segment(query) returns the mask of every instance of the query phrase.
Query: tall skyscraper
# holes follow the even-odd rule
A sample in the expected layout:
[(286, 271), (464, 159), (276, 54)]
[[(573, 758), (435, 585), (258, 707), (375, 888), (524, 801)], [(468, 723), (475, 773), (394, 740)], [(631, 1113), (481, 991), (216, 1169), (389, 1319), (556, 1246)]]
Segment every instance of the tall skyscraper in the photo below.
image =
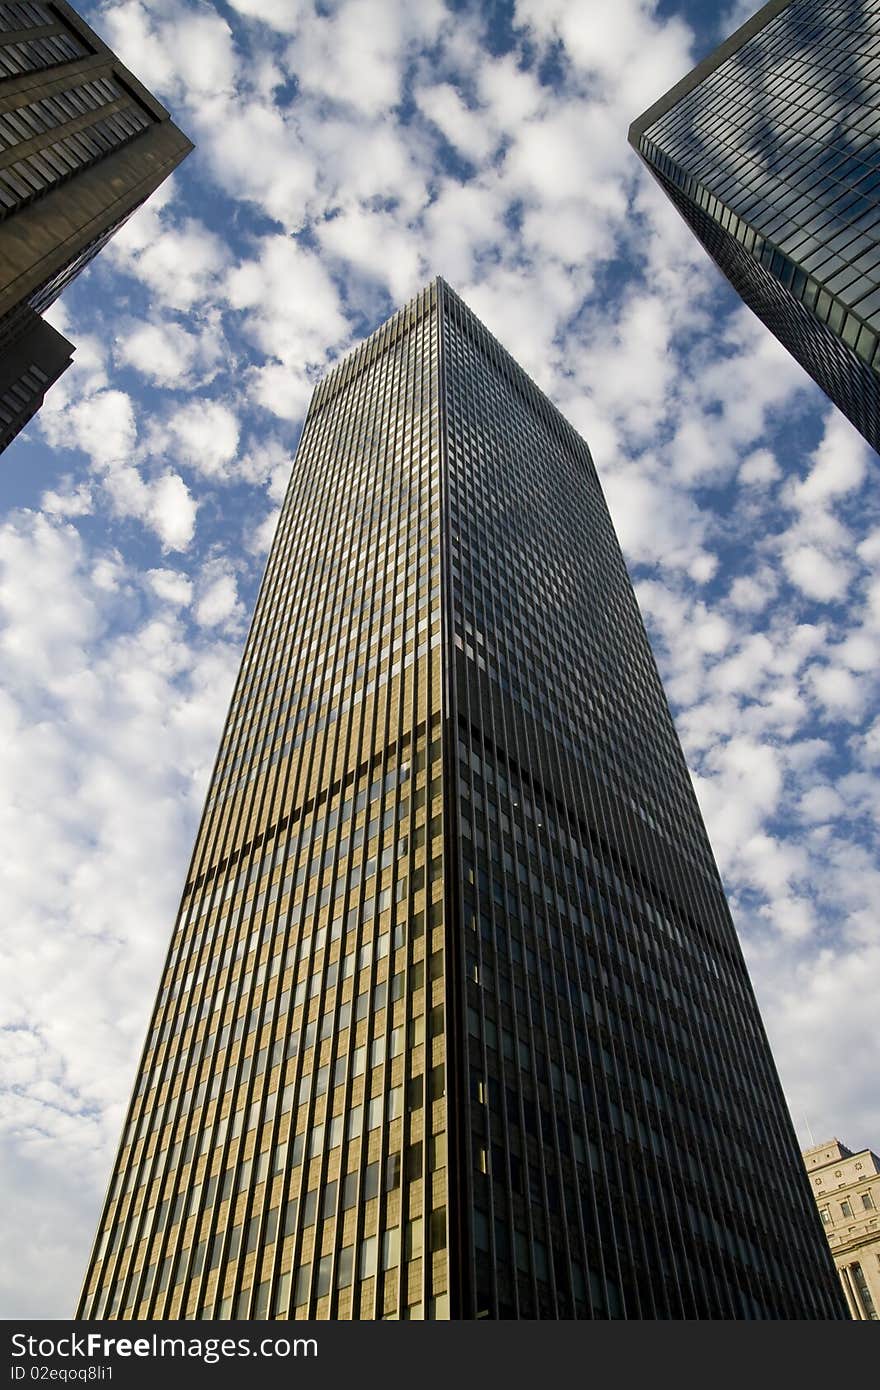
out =
[(629, 139), (734, 288), (876, 450), (880, 451), (880, 54), (880, 3), (876, 0), (772, 0), (631, 125)]
[(73, 346), (39, 317), (133, 212), (193, 147), (158, 103), (64, 0), (16, 0), (0, 4), (0, 451), (41, 405), (45, 392), (70, 364)]
[(846, 1315), (695, 798), (587, 445), (446, 284), (437, 279), (327, 375), (313, 395), (231, 705), (80, 1306), (82, 1317), (552, 1318), (820, 1318)]

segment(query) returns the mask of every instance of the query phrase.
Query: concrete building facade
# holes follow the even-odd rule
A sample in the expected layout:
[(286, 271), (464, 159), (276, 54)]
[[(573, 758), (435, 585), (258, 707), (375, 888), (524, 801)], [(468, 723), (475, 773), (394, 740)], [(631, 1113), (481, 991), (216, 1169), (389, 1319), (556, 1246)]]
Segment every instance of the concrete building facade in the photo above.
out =
[(39, 317), (136, 209), (174, 169), (193, 147), (159, 103), (64, 0), (11, 0), (0, 5), (0, 451), (41, 405), (44, 394), (70, 363), (73, 347)]
[(806, 1149), (803, 1157), (822, 1222), (852, 1317), (858, 1320), (877, 1320), (880, 1315), (880, 1159), (870, 1148), (853, 1153), (836, 1139)]

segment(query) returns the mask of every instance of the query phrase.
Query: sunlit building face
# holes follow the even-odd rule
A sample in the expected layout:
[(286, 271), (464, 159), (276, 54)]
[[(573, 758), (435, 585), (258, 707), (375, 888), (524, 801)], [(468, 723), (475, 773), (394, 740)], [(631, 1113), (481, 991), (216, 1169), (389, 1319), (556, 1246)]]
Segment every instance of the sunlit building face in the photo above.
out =
[(325, 377), (312, 399), (235, 689), (80, 1307), (84, 1318), (843, 1318), (845, 1314), (694, 794), (587, 445), (444, 282), (436, 280)]

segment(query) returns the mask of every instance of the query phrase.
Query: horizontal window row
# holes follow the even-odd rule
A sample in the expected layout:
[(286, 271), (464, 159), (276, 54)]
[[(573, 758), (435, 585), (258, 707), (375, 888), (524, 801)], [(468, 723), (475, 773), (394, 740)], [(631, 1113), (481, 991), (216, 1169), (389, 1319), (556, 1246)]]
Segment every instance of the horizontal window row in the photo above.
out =
[(86, 49), (68, 34), (58, 34), (10, 43), (0, 43), (0, 76), (12, 77), (71, 61), (85, 55)]
[(9, 212), (48, 190), (60, 180), (100, 159), (132, 138), (149, 125), (146, 115), (137, 108), (128, 107), (99, 119), (75, 133), (67, 135), (14, 163), (0, 167), (0, 208)]

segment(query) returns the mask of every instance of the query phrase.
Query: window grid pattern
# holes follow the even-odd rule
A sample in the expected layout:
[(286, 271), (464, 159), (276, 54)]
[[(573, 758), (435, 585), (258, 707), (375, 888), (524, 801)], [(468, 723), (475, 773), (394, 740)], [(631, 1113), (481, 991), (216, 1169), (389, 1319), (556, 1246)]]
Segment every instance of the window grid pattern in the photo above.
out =
[[(28, 369), (26, 335), (34, 313), (41, 314), (193, 147), (167, 115), (64, 0), (47, 5), (25, 1), (0, 5), (0, 374), (5, 388)], [(17, 429), (0, 434), (0, 451), (10, 443)]]
[(868, 370), (854, 352), (828, 324), (821, 323), (804, 303), (792, 296), (765, 264), (756, 260), (731, 232), (723, 227), (662, 174), (656, 176), (716, 263), (746, 303), (784, 345), (874, 448), (880, 450), (880, 376), (876, 370)]
[(15, 77), (73, 61), (86, 56), (89, 51), (78, 36), (72, 34), (58, 16), (42, 5), (22, 3), (0, 5), (0, 79)]
[(554, 1318), (843, 1316), (838, 1281), (814, 1276), (829, 1261), (707, 840), (587, 447), (444, 283), (436, 281), (333, 371), (314, 392), (236, 685), (80, 1307), (80, 1317)]
[(836, 1138), (813, 1146), (802, 1155), (825, 1232), (852, 1319), (877, 1321), (880, 1308), (880, 1158), (870, 1149), (853, 1152)]
[[(458, 911), (465, 1053), (457, 1103), (464, 1110), (457, 1156), (465, 1171), (460, 1315), (499, 1318), (762, 1318), (843, 1315), (747, 975), (632, 591), (587, 448), (466, 308), (444, 289), (444, 376), (449, 458), (449, 559), (456, 737), (450, 825), (457, 819)], [(778, 1179), (769, 1202), (755, 1154), (776, 1154)]]
[(81, 1305), (82, 1316), (415, 1318), (448, 1316), (444, 1026), (443, 823), (440, 715), (438, 341), (435, 291), (431, 289), (327, 377), (313, 397), (253, 620)]
[[(773, 277), (785, 292), (777, 297), (804, 306), (806, 314), (775, 312), (772, 329), (876, 448), (880, 443), (876, 425), (880, 340), (880, 1), (870, 0), (791, 0), (640, 133), (637, 147), (691, 223), (712, 254), (702, 230), (714, 224), (748, 254), (715, 258), (751, 307), (760, 313), (764, 276), (749, 270), (749, 260)], [(830, 356), (827, 347), (806, 348), (779, 332), (785, 326), (814, 337), (820, 345), (831, 335), (844, 346), (843, 367), (821, 375), (821, 360)]]
[(861, 1263), (856, 1261), (843, 1267), (841, 1274), (845, 1291), (851, 1299), (859, 1320), (878, 1320), (878, 1313)]
[(7, 33), (17, 30), (51, 25), (56, 18), (44, 5), (35, 3), (31, 0), (12, 0), (12, 3), (0, 3), (0, 33)]
[(33, 416), (41, 404), (46, 390), (50, 382), (48, 377), (37, 364), (31, 363), (14, 382), (10, 383), (0, 394), (0, 450), (7, 445)]
[(90, 166), (149, 127), (153, 118), (111, 77), (100, 77), (0, 111), (0, 217), (7, 216), (80, 170)]

